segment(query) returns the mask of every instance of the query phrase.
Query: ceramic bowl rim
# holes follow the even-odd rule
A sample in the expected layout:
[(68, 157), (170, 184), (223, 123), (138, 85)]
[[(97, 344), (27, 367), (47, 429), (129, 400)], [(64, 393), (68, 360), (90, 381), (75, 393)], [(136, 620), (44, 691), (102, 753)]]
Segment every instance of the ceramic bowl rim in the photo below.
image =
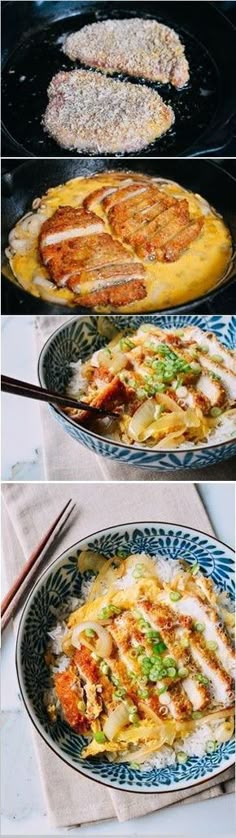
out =
[[(156, 449), (147, 449), (146, 447), (129, 445), (125, 443), (102, 436), (93, 431), (88, 429), (65, 414), (62, 409), (50, 403), (49, 408), (52, 412), (57, 414), (65, 420), (65, 422), (82, 431), (88, 436), (96, 439), (101, 442), (120, 448), (131, 451), (140, 452), (144, 454), (155, 453), (163, 456), (166, 454), (182, 454), (205, 452), (231, 444), (236, 443), (236, 432), (234, 437), (222, 441), (214, 444), (202, 446), (197, 446), (193, 448), (180, 448), (166, 449), (162, 448)], [(93, 314), (89, 315), (75, 315), (59, 326), (52, 333), (45, 342), (38, 356), (37, 369), (38, 378), (41, 386), (45, 386), (45, 381), (43, 373), (43, 364), (44, 356), (53, 338), (76, 318), (78, 321), (87, 317), (99, 317), (100, 315)], [(101, 315), (105, 317), (110, 315)], [(166, 315), (159, 315), (163, 317)]]
[[(24, 624), (31, 601), (43, 578), (49, 576), (54, 565), (61, 562), (64, 555), (74, 550), (82, 543), (102, 534), (109, 531), (121, 529), (149, 526), (175, 528), (192, 532), (198, 535), (202, 535), (211, 540), (224, 547), (231, 553), (234, 559), (235, 553), (233, 548), (225, 542), (215, 536), (203, 531), (187, 525), (164, 521), (132, 521), (108, 526), (87, 535), (70, 545), (57, 556), (42, 572), (34, 584), (27, 598), (23, 608), (18, 627), (15, 646), (15, 662), (17, 677), (21, 698), (27, 713), (34, 727), (43, 740), (56, 756), (68, 766), (83, 776), (109, 788), (119, 789), (120, 786), (103, 779), (98, 778), (86, 771), (82, 770), (81, 765), (73, 764), (66, 758), (52, 741), (44, 730), (42, 733), (42, 725), (37, 719), (35, 711), (29, 707), (29, 701), (23, 682), (22, 667), (20, 659), (20, 647), (24, 632)], [(135, 794), (167, 794), (171, 788), (156, 790), (122, 788), (123, 791)], [(179, 790), (185, 790), (196, 785), (201, 785), (209, 781), (209, 775), (203, 780), (195, 780), (185, 786), (179, 785)], [(228, 760), (226, 768), (219, 767), (212, 775), (212, 778), (224, 772), (234, 764), (234, 755)]]

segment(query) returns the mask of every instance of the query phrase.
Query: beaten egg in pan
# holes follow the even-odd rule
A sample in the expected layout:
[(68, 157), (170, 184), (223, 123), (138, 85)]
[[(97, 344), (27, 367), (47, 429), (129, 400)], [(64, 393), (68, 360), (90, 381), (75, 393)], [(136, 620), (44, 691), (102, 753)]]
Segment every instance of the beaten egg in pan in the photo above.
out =
[(223, 219), (202, 196), (192, 193), (173, 181), (125, 172), (106, 172), (90, 177), (79, 177), (49, 189), (43, 197), (34, 200), (31, 212), (19, 221), (9, 235), (9, 245), (6, 252), (13, 274), (23, 288), (35, 296), (51, 302), (72, 306), (80, 306), (100, 312), (114, 311), (128, 313), (137, 313), (168, 309), (198, 298), (210, 291), (224, 278), (231, 261), (232, 243), (230, 232)]

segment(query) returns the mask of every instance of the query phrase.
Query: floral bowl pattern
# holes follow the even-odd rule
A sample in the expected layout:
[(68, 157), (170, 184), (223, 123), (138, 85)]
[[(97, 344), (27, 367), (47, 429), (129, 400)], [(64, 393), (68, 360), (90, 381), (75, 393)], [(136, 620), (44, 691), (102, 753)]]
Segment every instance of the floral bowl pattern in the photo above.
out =
[[(89, 358), (94, 351), (105, 345), (117, 329), (135, 330), (143, 322), (151, 322), (164, 329), (179, 328), (192, 324), (198, 326), (206, 331), (212, 331), (230, 350), (236, 347), (236, 316), (228, 317), (221, 316), (177, 315), (158, 316), (154, 315), (112, 315), (108, 316), (98, 315), (87, 315), (78, 317), (75, 316), (54, 332), (44, 346), (39, 359), (38, 370), (39, 379), (42, 386), (60, 393), (65, 391), (71, 375), (70, 363)], [(132, 465), (150, 469), (171, 470), (182, 468), (204, 467), (233, 456), (236, 452), (236, 438), (212, 445), (188, 449), (158, 450), (132, 446), (103, 437), (77, 423), (68, 417), (57, 407), (50, 406), (49, 408), (64, 430), (76, 440), (86, 446), (97, 454)]]
[[(56, 623), (58, 613), (71, 596), (80, 596), (82, 577), (77, 568), (78, 554), (86, 547), (104, 554), (108, 559), (120, 550), (125, 555), (143, 552), (152, 555), (158, 555), (174, 561), (181, 555), (191, 564), (198, 560), (202, 571), (233, 598), (234, 585), (233, 550), (214, 538), (191, 528), (164, 523), (148, 522), (120, 525), (99, 531), (76, 543), (53, 562), (36, 583), (26, 603), (19, 626), (16, 648), (16, 665), (21, 694), (31, 720), (49, 747), (70, 766), (89, 778), (121, 790), (145, 793), (170, 791), (193, 786), (213, 777), (234, 763), (234, 744), (231, 740), (219, 746), (213, 754), (202, 757), (192, 757), (183, 765), (171, 765), (160, 769), (138, 770), (126, 763), (116, 764), (107, 762), (104, 758), (83, 760), (80, 754), (86, 740), (80, 735), (74, 733), (64, 721), (60, 720), (50, 725), (43, 701), (43, 693), (49, 686), (49, 673), (43, 656), (48, 642), (48, 633)], [(89, 578), (89, 572), (85, 571), (85, 579)]]

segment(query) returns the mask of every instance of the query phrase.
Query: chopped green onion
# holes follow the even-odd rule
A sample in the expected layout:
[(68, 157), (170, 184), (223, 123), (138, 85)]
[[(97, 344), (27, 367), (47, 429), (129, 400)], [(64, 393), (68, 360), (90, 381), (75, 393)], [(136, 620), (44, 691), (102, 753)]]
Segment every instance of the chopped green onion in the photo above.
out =
[(133, 571), (132, 576), (137, 579), (143, 576), (144, 574), (145, 568), (144, 564), (138, 563), (135, 567)]
[(149, 680), (150, 680), (154, 682), (159, 680), (160, 676), (160, 670), (153, 666), (149, 672)]
[(107, 662), (106, 661), (102, 661), (100, 664), (100, 671), (104, 674), (108, 674), (109, 670), (109, 666)]
[(189, 645), (189, 639), (186, 637), (182, 637), (180, 640), (180, 644), (182, 648), (187, 648)]
[(159, 675), (160, 673), (160, 677), (162, 677), (162, 678), (167, 676), (167, 669), (163, 668), (162, 670), (161, 668)]
[(196, 720), (202, 718), (202, 713), (199, 711), (193, 711), (191, 715), (192, 717), (192, 719)]
[(96, 633), (93, 629), (86, 629), (85, 632), (84, 632), (87, 637), (94, 637)]
[(212, 379), (213, 380), (220, 381), (221, 379), (220, 375), (216, 374), (216, 373), (209, 370), (208, 369), (208, 374)]
[[(152, 629), (147, 629), (146, 633), (146, 637), (151, 640), (155, 640), (159, 641), (159, 638), (160, 636), (158, 632)], [(159, 644), (154, 644), (157, 645)]]
[(217, 740), (208, 740), (206, 743), (206, 752), (210, 754), (211, 753), (215, 750), (218, 744)]
[(176, 663), (175, 659), (169, 656), (166, 656), (163, 660), (164, 665), (168, 667), (172, 667), (172, 666), (176, 668)]
[(142, 699), (148, 698), (149, 694), (149, 691), (146, 689), (138, 689), (138, 695), (142, 698), (144, 698)]
[(183, 751), (178, 751), (176, 755), (176, 759), (179, 764), (185, 764), (188, 758), (188, 755)]
[(116, 552), (116, 555), (119, 557), (126, 557), (127, 555), (127, 551), (122, 548), (118, 548)]
[(119, 678), (118, 679), (116, 675), (111, 674), (111, 680), (113, 684), (117, 687), (119, 687), (120, 683)]
[(135, 343), (130, 339), (128, 337), (124, 337), (120, 340), (119, 344), (121, 351), (125, 351), (128, 349), (132, 349), (135, 347)]
[(102, 609), (98, 616), (101, 619), (108, 619), (112, 616), (116, 614), (117, 615), (121, 613), (121, 609), (111, 604), (103, 608)]
[(140, 764), (136, 762), (131, 762), (130, 765), (131, 768), (135, 770), (140, 769)]
[(210, 411), (210, 415), (214, 418), (216, 418), (222, 414), (222, 409), (218, 407), (212, 407)]
[(195, 630), (199, 632), (204, 632), (205, 628), (205, 624), (200, 622), (195, 622), (194, 625)]
[(157, 691), (159, 696), (165, 692), (167, 691), (167, 687), (165, 686), (162, 687), (157, 690), (159, 691)]
[(218, 647), (218, 643), (215, 641), (208, 641), (206, 644), (206, 645), (209, 650), (216, 651)]
[(176, 668), (172, 667), (168, 667), (167, 669), (167, 673), (168, 677), (173, 678), (175, 678), (177, 673), (177, 672)]
[(126, 689), (122, 687), (119, 687), (114, 693), (114, 697), (117, 699), (123, 698), (126, 694)]
[(201, 365), (198, 363), (191, 363), (191, 369), (196, 375), (200, 373), (201, 371)]
[(160, 655), (155, 654), (151, 656), (151, 660), (153, 664), (157, 667), (161, 667), (162, 663), (162, 659)]
[(106, 737), (104, 733), (101, 731), (99, 731), (95, 733), (94, 736), (95, 741), (99, 743), (104, 743), (106, 741)]
[(201, 351), (205, 354), (208, 354), (209, 353), (209, 349), (207, 345), (202, 345), (201, 347)]
[(198, 562), (196, 560), (191, 567), (189, 571), (192, 575), (196, 575), (200, 567)]
[(137, 712), (130, 712), (129, 715), (129, 721), (133, 724), (137, 724), (139, 721), (140, 720)]
[(221, 363), (223, 360), (222, 356), (220, 355), (211, 355), (211, 360), (213, 360), (213, 361)]
[(154, 644), (153, 649), (154, 652), (158, 654), (163, 652), (165, 651), (167, 647), (165, 643), (162, 641), (159, 642)]
[(209, 684), (209, 679), (205, 676), (200, 673), (198, 673), (195, 675), (195, 679), (199, 682), (206, 685)]
[(137, 656), (138, 656), (144, 652), (145, 650), (144, 646), (140, 645), (139, 645), (135, 647), (135, 652)]
[(171, 591), (169, 595), (171, 600), (174, 601), (178, 601), (181, 597), (182, 599), (182, 595), (177, 591)]
[(188, 674), (188, 669), (184, 667), (183, 667), (179, 669), (178, 672), (179, 677), (183, 678), (187, 677), (189, 673)]

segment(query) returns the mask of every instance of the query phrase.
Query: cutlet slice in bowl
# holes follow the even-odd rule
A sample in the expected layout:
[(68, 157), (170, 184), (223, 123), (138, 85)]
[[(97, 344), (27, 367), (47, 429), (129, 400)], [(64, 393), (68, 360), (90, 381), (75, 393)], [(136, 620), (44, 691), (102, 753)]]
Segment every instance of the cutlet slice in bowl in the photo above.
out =
[(167, 132), (174, 122), (174, 113), (171, 107), (165, 104), (158, 93), (144, 85), (132, 84), (128, 82), (110, 79), (101, 74), (83, 70), (75, 70), (67, 72), (59, 72), (52, 80), (48, 89), (49, 103), (43, 118), (43, 124), (45, 129), (62, 148), (99, 154), (129, 153), (141, 150)]
[(177, 33), (169, 27), (154, 20), (145, 20), (138, 18), (118, 20), (108, 20), (87, 25), (77, 32), (73, 33), (66, 38), (63, 49), (66, 55), (73, 60), (79, 59), (83, 64), (110, 72), (121, 72), (155, 82), (170, 83), (177, 88), (182, 88), (189, 80), (189, 66), (185, 54), (184, 47)]

